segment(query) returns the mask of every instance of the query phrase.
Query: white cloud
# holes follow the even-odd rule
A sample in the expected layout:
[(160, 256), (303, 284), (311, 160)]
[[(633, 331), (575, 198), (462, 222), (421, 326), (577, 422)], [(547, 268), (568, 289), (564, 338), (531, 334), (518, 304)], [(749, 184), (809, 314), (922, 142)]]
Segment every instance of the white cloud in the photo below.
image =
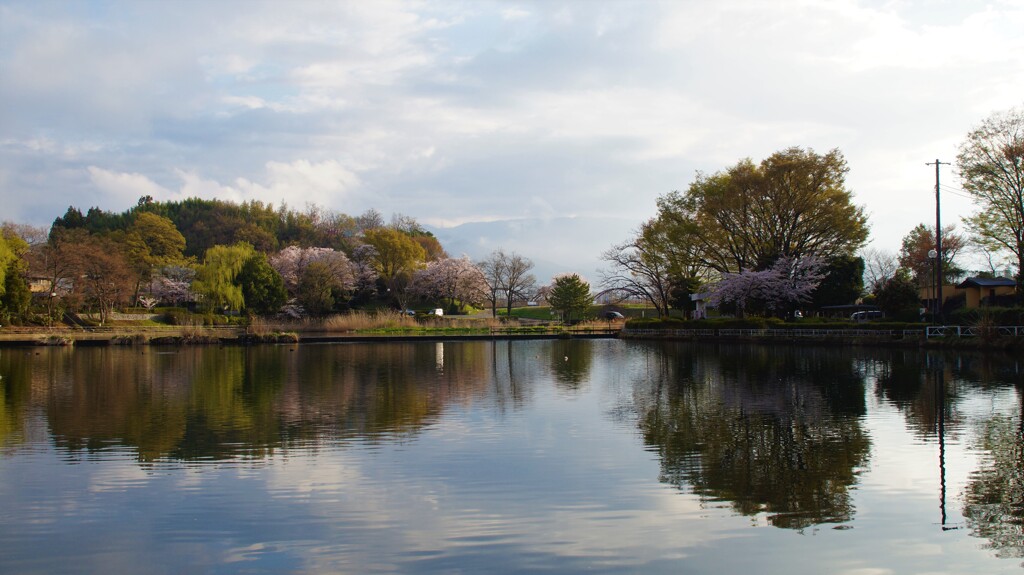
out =
[(531, 16), (531, 12), (520, 7), (512, 7), (501, 10), (501, 15), (502, 19), (507, 21), (522, 20)]
[[(688, 186), (695, 170), (715, 171), (747, 156), (758, 159), (790, 145), (842, 150), (850, 161), (850, 184), (877, 219), (874, 237), (900, 237), (901, 221), (928, 217), (920, 202), (902, 196), (929, 181), (916, 164), (936, 158), (952, 161), (956, 142), (987, 114), (1019, 104), (1024, 90), (1024, 9), (1017, 3), (920, 3), (865, 0), (706, 1), (623, 4), (613, 2), (347, 3), (253, 3), (242, 12), (225, 3), (208, 3), (187, 12), (159, 3), (122, 11), (115, 0), (104, 17), (29, 3), (0, 5), (0, 85), (0, 160), (5, 172), (0, 191), (7, 217), (51, 217), (42, 206), (88, 203), (107, 209), (128, 208), (139, 195), (176, 198), (185, 194), (306, 203), (354, 213), (370, 208), (401, 211), (425, 221), (460, 222), (523, 217), (533, 212), (628, 217), (639, 222), (654, 213), (656, 196)], [(964, 209), (947, 213), (954, 222)]]
[(255, 200), (273, 204), (288, 203), (330, 205), (349, 197), (360, 184), (358, 176), (335, 161), (314, 163), (307, 160), (298, 160), (290, 163), (278, 162), (268, 162), (265, 167), (264, 183), (255, 182), (245, 178), (237, 178), (232, 185), (226, 185), (192, 171), (182, 170), (174, 171), (182, 183), (175, 189), (161, 186), (142, 174), (134, 173), (120, 173), (92, 166), (87, 169), (93, 185), (101, 192), (116, 200), (117, 206), (132, 205), (139, 197), (150, 195), (159, 201), (178, 201), (193, 197), (241, 202)]
[[(88, 171), (91, 182), (100, 192), (111, 198), (111, 204), (115, 206), (126, 206), (130, 205), (139, 198), (147, 195), (157, 198), (168, 198), (172, 193), (167, 189), (154, 182), (145, 175), (137, 173), (120, 173), (111, 171), (94, 166), (88, 166)], [(119, 209), (116, 207), (108, 209)]]

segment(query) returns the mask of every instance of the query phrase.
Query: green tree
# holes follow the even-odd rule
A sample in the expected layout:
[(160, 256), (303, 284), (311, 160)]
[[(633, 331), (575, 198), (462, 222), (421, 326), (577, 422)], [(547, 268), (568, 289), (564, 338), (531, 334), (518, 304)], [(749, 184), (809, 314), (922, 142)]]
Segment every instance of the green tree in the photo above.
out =
[(196, 278), (193, 284), (193, 291), (202, 297), (204, 304), (210, 309), (231, 309), (240, 310), (245, 307), (245, 298), (241, 287), (236, 280), (244, 265), (256, 253), (251, 244), (240, 242), (230, 246), (214, 246), (206, 251), (203, 264), (198, 268)]
[(11, 229), (5, 226), (0, 235), (0, 320), (8, 324), (13, 320), (22, 318), (27, 312), (31, 301), (31, 293), (25, 281), (24, 274), (27, 268), (27, 264), (24, 258), (28, 254), (29, 245)]
[(991, 252), (1008, 254), (1014, 259), (1017, 267), (1017, 283), (1018, 297), (1024, 297), (1024, 219), (1024, 108), (1016, 108), (1008, 111), (994, 114), (983, 121), (980, 126), (971, 131), (958, 150), (957, 163), (963, 187), (974, 199), (979, 211), (964, 221), (974, 240)]
[(423, 247), (407, 234), (391, 228), (373, 228), (363, 232), (363, 241), (373, 248), (374, 252), (370, 259), (375, 270), (386, 286), (399, 308), (406, 308), (406, 289), (413, 272), (423, 265), (426, 255)]
[(150, 212), (138, 212), (135, 216), (132, 224), (127, 231), (114, 233), (110, 236), (121, 245), (129, 263), (139, 278), (135, 288), (135, 298), (137, 300), (142, 284), (152, 279), (154, 270), (171, 265), (179, 265), (185, 261), (183, 254), (186, 244), (185, 239), (170, 219)]
[(825, 306), (851, 304), (863, 295), (864, 287), (863, 283), (865, 266), (863, 258), (848, 255), (840, 255), (828, 261), (825, 270), (825, 276), (811, 295), (811, 303), (816, 309)]
[(563, 321), (569, 322), (575, 319), (582, 319), (587, 313), (592, 302), (590, 291), (590, 285), (576, 273), (558, 276), (554, 280), (548, 295), (548, 302), (552, 309), (562, 314)]
[(309, 314), (317, 316), (326, 314), (333, 310), (336, 302), (336, 295), (341, 291), (342, 287), (333, 269), (326, 261), (312, 261), (304, 268), (299, 277), (297, 289), (297, 301)]
[(242, 266), (235, 280), (242, 292), (244, 303), (244, 309), (251, 314), (260, 315), (265, 315), (277, 312), (285, 304), (287, 297), (287, 293), (282, 276), (268, 263), (266, 254), (257, 252), (251, 255)]
[(17, 257), (4, 235), (0, 234), (0, 295), (4, 294), (3, 293), (7, 273), (12, 263), (16, 261)]
[(863, 208), (852, 204), (852, 193), (846, 188), (845, 179), (848, 168), (843, 155), (837, 149), (820, 156), (813, 151), (794, 147), (773, 154), (757, 165), (747, 158), (724, 171), (709, 176), (699, 173), (685, 194), (674, 192), (659, 200), (659, 207), (690, 228), (687, 238), (695, 244), (702, 264), (720, 273), (736, 273), (744, 271), (769, 269), (779, 257), (799, 260), (812, 256), (823, 259), (853, 253), (866, 242), (868, 234), (867, 219)]
[(883, 283), (875, 294), (877, 306), (888, 316), (905, 319), (916, 318), (921, 304), (917, 284), (905, 273), (898, 273)]
[(15, 262), (8, 266), (3, 288), (3, 293), (0, 297), (0, 317), (4, 323), (21, 320), (27, 315), (31, 302), (31, 292), (19, 267)]

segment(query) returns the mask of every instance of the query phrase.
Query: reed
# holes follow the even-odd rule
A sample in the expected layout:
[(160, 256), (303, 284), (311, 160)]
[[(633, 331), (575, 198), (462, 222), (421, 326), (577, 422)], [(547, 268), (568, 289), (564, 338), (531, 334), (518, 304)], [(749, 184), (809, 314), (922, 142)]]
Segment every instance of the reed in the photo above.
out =
[(372, 312), (358, 311), (340, 315), (331, 316), (321, 321), (318, 327), (324, 331), (335, 332), (344, 332), (381, 329), (412, 328), (418, 327), (417, 321), (413, 318), (392, 310), (379, 310)]

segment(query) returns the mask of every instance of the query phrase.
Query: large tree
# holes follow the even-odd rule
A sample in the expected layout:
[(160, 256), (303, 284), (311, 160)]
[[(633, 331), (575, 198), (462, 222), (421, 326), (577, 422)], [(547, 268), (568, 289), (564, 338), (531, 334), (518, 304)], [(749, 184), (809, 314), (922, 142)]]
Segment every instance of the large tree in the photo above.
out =
[(507, 316), (511, 317), (511, 310), (515, 301), (527, 300), (534, 295), (536, 287), (536, 279), (530, 272), (533, 268), (533, 262), (527, 258), (513, 252), (508, 254), (499, 249), (478, 264), (485, 278), (492, 310), (492, 316), (496, 317), (496, 306), (499, 298), (504, 298)]
[(155, 271), (165, 266), (182, 264), (185, 260), (183, 254), (186, 244), (185, 239), (170, 219), (150, 212), (138, 212), (127, 231), (116, 231), (109, 236), (121, 245), (127, 259), (134, 271), (138, 280), (134, 289), (134, 295), (137, 300), (142, 283), (151, 281)]
[(773, 154), (756, 165), (748, 159), (712, 176), (700, 174), (684, 194), (673, 192), (659, 200), (661, 210), (671, 212), (694, 228), (689, 237), (698, 244), (701, 262), (720, 273), (736, 273), (744, 271), (769, 269), (780, 258), (800, 259), (811, 256), (823, 259), (852, 254), (866, 242), (868, 234), (867, 218), (862, 207), (855, 205), (845, 183), (848, 167), (841, 152), (833, 150), (821, 155), (809, 150), (794, 147)]
[(874, 248), (867, 248), (861, 251), (861, 257), (864, 262), (864, 278), (866, 285), (866, 290), (875, 295), (883, 284), (895, 275), (900, 268), (897, 256), (891, 252)]
[(969, 134), (958, 150), (957, 163), (963, 187), (975, 200), (980, 211), (964, 220), (974, 239), (990, 250), (1009, 254), (1017, 266), (1018, 295), (1024, 294), (1022, 283), (1024, 271), (1024, 108), (1017, 108), (991, 115)]
[(424, 269), (417, 271), (414, 278), (413, 288), (420, 296), (428, 299), (437, 298), (445, 300), (451, 310), (456, 310), (462, 304), (478, 305), (487, 299), (488, 285), (482, 271), (465, 256), (461, 258), (446, 258), (429, 262)]
[(125, 304), (129, 301), (137, 284), (137, 276), (117, 243), (111, 238), (92, 235), (74, 248), (78, 251), (79, 271), (75, 280), (75, 290), (83, 299), (86, 304), (90, 304), (98, 311), (100, 323), (105, 323), (116, 306)]
[(552, 309), (560, 313), (564, 322), (570, 322), (574, 319), (583, 319), (587, 312), (593, 300), (590, 291), (590, 285), (577, 274), (566, 274), (555, 277), (548, 293), (548, 302)]
[(243, 297), (245, 310), (250, 314), (265, 315), (275, 313), (283, 306), (287, 299), (287, 292), (282, 277), (268, 262), (265, 254), (257, 252), (251, 255), (244, 263), (235, 280), (241, 289)]
[[(933, 229), (923, 224), (917, 224), (903, 239), (898, 258), (900, 266), (907, 271), (919, 287), (933, 286), (935, 282), (935, 258), (929, 256), (929, 252), (935, 249), (935, 234)], [(966, 272), (957, 261), (957, 257), (965, 245), (964, 238), (955, 232), (955, 225), (949, 225), (942, 228), (941, 240), (942, 244), (943, 285), (953, 283)]]
[(675, 281), (684, 276), (673, 254), (682, 246), (676, 242), (687, 240), (671, 237), (669, 222), (656, 218), (644, 223), (633, 238), (610, 248), (602, 254), (602, 259), (612, 265), (611, 269), (602, 274), (601, 287), (627, 297), (643, 298), (650, 303), (661, 317), (667, 316), (673, 297), (673, 288), (686, 282)]
[(379, 277), (383, 280), (390, 294), (394, 299), (399, 308), (406, 308), (406, 289), (414, 272), (422, 267), (427, 254), (422, 246), (406, 233), (392, 228), (374, 228), (363, 231), (363, 241), (374, 249), (370, 260)]
[(76, 279), (81, 276), (83, 255), (81, 247), (90, 240), (90, 233), (82, 227), (73, 228), (55, 227), (51, 229), (47, 243), (32, 252), (30, 267), (34, 274), (46, 279), (49, 294), (46, 300), (47, 315), (50, 322), (54, 321), (61, 313), (60, 308), (65, 304), (64, 299), (72, 294)]
[(811, 305), (817, 308), (827, 306), (852, 304), (863, 295), (864, 287), (865, 264), (863, 258), (845, 255), (838, 256), (827, 262), (824, 271), (824, 276), (811, 295)]
[(805, 258), (801, 260), (790, 258), (779, 258), (769, 269), (760, 271), (748, 270), (736, 273), (727, 273), (713, 286), (710, 299), (712, 305), (730, 304), (736, 306), (737, 316), (742, 317), (747, 313), (763, 311), (772, 314), (780, 314), (789, 311), (798, 305), (810, 301), (811, 295), (824, 277), (823, 264), (815, 258)]
[(243, 267), (250, 258), (255, 255), (255, 250), (249, 243), (240, 242), (230, 246), (217, 245), (206, 250), (203, 264), (199, 266), (193, 288), (194, 292), (202, 296), (204, 304), (211, 310), (227, 309), (242, 310), (245, 306), (245, 299), (242, 288), (236, 280)]

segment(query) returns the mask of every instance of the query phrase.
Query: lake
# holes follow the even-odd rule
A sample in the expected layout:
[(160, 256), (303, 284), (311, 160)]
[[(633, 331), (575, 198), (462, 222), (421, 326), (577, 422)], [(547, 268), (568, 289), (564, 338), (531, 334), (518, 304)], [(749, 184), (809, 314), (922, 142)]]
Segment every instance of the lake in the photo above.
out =
[(786, 573), (1019, 573), (1024, 559), (1024, 365), (1014, 358), (899, 349), (725, 345), (607, 340), (547, 340), (200, 347), (5, 348), (0, 357), (0, 573)]

